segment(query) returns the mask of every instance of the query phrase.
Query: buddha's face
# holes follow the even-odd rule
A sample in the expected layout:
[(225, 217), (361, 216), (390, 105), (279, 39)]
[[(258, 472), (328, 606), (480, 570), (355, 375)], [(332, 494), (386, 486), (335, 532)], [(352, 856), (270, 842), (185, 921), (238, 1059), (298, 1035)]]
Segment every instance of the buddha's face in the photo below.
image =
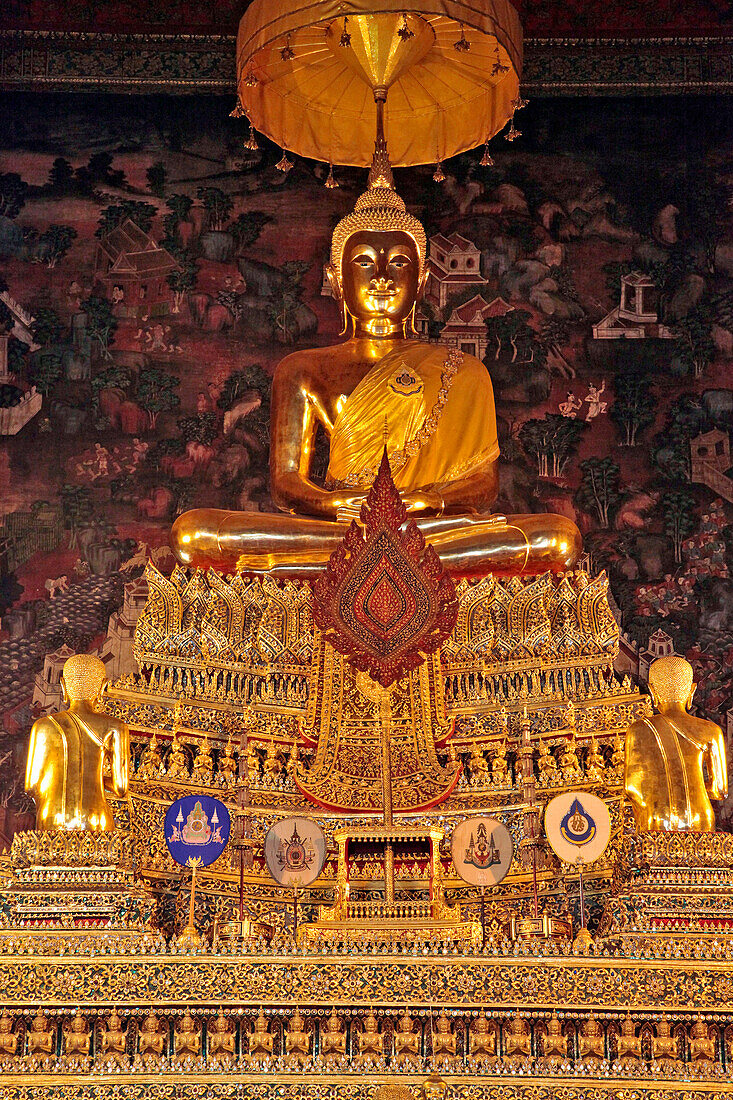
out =
[(352, 235), (345, 244), (342, 260), (341, 291), (346, 308), (354, 319), (357, 332), (361, 330), (375, 336), (390, 335), (400, 330), (408, 319), (417, 300), (420, 288), (420, 263), (417, 248), (411, 236), (403, 231), (375, 231), (365, 230)]

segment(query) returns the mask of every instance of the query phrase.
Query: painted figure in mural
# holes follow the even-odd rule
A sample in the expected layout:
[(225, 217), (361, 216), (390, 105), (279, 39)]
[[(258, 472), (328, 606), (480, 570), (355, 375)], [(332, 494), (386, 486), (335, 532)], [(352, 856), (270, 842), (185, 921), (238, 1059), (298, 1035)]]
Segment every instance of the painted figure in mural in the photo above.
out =
[(625, 755), (625, 790), (633, 808), (637, 828), (641, 831), (688, 830), (707, 832), (715, 830), (715, 820), (710, 798), (725, 798), (728, 790), (726, 755), (722, 730), (715, 723), (691, 716), (688, 712), (695, 691), (692, 666), (682, 657), (670, 656), (654, 660), (649, 671), (649, 688), (658, 713), (634, 722), (627, 732)]
[[(358, 516), (386, 446), (394, 481), (407, 507), (449, 571), (464, 575), (501, 572), (530, 574), (571, 569), (581, 550), (580, 534), (570, 519), (550, 514), (502, 517), (488, 512), (498, 493), (498, 442), (492, 385), (486, 368), (474, 357), (412, 338), (414, 312), (427, 277), (425, 231), (395, 191), (388, 159), (377, 151), (369, 179), (369, 189), (358, 199), (355, 210), (339, 222), (333, 234), (329, 278), (351, 336), (342, 345), (294, 352), (278, 365), (273, 381), (270, 462), (272, 495), (282, 515), (203, 509), (185, 513), (173, 524), (172, 546), (182, 564), (251, 573), (268, 571), (281, 576), (304, 576), (321, 569), (345, 534), (348, 522)], [(309, 473), (319, 424), (331, 441), (325, 487), (318, 486)]]
[(39, 718), (32, 727), (26, 767), (25, 786), (37, 803), (37, 829), (105, 831), (114, 828), (113, 816), (107, 798), (107, 792), (123, 798), (128, 788), (129, 760), (129, 730), (125, 723), (98, 710), (96, 701), (106, 681), (105, 665), (96, 656), (75, 655), (65, 662), (61, 679), (62, 691), (70, 709)]
[(605, 378), (601, 384), (600, 389), (589, 382), (589, 391), (584, 400), (589, 406), (586, 418), (586, 422), (593, 420), (606, 411), (607, 406), (606, 402), (601, 401), (601, 396), (605, 391)]

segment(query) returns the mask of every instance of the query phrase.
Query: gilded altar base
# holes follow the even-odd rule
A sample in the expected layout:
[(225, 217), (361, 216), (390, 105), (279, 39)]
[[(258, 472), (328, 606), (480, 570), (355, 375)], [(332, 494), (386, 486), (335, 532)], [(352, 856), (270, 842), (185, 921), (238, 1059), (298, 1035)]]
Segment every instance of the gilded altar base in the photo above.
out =
[[(242, 800), (244, 768), (233, 761), (246, 729), (246, 783), (250, 839), (259, 844), (272, 822), (289, 813), (306, 813), (319, 821), (336, 850), (335, 832), (346, 823), (371, 828), (380, 802), (380, 768), (375, 743), (376, 703), (363, 681), (324, 640), (313, 624), (310, 586), (176, 569), (168, 579), (149, 565), (146, 574), (151, 594), (136, 631), (136, 655), (141, 672), (112, 687), (105, 706), (130, 724), (135, 745), (131, 784), (131, 815), (140, 843), (140, 874), (157, 892), (175, 890), (185, 901), (185, 884), (162, 842), (162, 816), (173, 797), (205, 789), (222, 797), (235, 813)], [(538, 808), (567, 785), (601, 794), (610, 804), (617, 839), (621, 831), (620, 800), (623, 778), (623, 730), (648, 710), (648, 699), (612, 673), (619, 632), (607, 602), (607, 578), (578, 571), (564, 576), (501, 580), (490, 576), (459, 585), (459, 614), (455, 629), (436, 657), (407, 678), (392, 698), (390, 716), (395, 737), (396, 807), (403, 825), (442, 828), (446, 838), (440, 844), (445, 901), (470, 923), (479, 919), (478, 897), (453, 874), (447, 845), (453, 824), (467, 813), (486, 812), (502, 818), (513, 833), (518, 854), (500, 895), (488, 897), (490, 917), (500, 929), (512, 914), (530, 918), (531, 877), (523, 848), (527, 823), (520, 746), (527, 718)], [(238, 856), (230, 850), (200, 876), (198, 905), (204, 924), (218, 911), (223, 922), (236, 913), (240, 869)], [(286, 914), (278, 891), (256, 853), (242, 868), (247, 916), (281, 928)], [(545, 909), (560, 928), (571, 928), (576, 883), (546, 850), (537, 855)], [(397, 864), (397, 900), (419, 906), (429, 901), (423, 863), (406, 858)], [(316, 920), (319, 908), (332, 905), (338, 879), (338, 860), (330, 855), (321, 878), (303, 897), (305, 922)], [(384, 891), (383, 871), (377, 860), (366, 860), (350, 882), (353, 902), (366, 901)], [(452, 775), (454, 784), (449, 797), (431, 811), (416, 808), (416, 762), (438, 791)], [(592, 905), (600, 907), (613, 875), (613, 849), (590, 871)], [(197, 763), (204, 734), (213, 746), (215, 765), (204, 786)], [(304, 795), (316, 773), (323, 805), (315, 805)], [(174, 735), (180, 750), (174, 759), (168, 748)], [(341, 814), (327, 807), (337, 800)]]
[[(386, 912), (384, 867), (366, 846), (345, 877), (338, 847), (346, 836), (385, 840), (375, 814), (313, 805), (298, 787), (327, 728), (321, 703), (326, 672), (330, 691), (343, 689), (339, 661), (331, 661), (313, 624), (308, 587), (176, 570), (169, 581), (149, 567), (150, 598), (135, 637), (141, 673), (114, 686), (104, 705), (131, 725), (134, 742), (129, 801), (113, 807), (121, 829), (127, 887), (156, 897), (164, 932), (100, 933), (63, 917), (31, 927), (19, 906), (52, 904), (62, 886), (78, 901), (81, 852), (38, 855), (39, 846), (67, 843), (21, 836), (4, 872), (16, 880), (0, 929), (0, 1096), (12, 1100), (125, 1097), (374, 1100), (379, 1085), (401, 1086), (417, 1100), (430, 1069), (439, 1068), (449, 1100), (668, 1099), (733, 1096), (733, 937), (728, 919), (732, 853), (727, 837), (640, 835), (622, 805), (624, 730), (648, 711), (648, 700), (612, 674), (619, 633), (606, 601), (607, 579), (583, 574), (504, 581), (490, 578), (461, 585), (458, 624), (437, 658), (425, 696), (433, 709), (421, 730), (433, 737), (436, 766), (459, 777), (441, 806), (399, 814), (395, 838), (395, 915)], [(570, 788), (601, 794), (611, 807), (613, 842), (586, 878), (591, 941), (579, 952), (571, 941), (578, 924), (577, 875), (542, 846), (537, 850), (540, 915), (567, 934), (532, 936), (532, 881), (526, 823), (559, 791)], [(246, 826), (246, 848), (230, 848), (198, 877), (196, 921), (206, 940), (197, 950), (172, 947), (188, 899), (188, 874), (172, 862), (163, 841), (163, 818), (172, 798), (199, 791), (216, 794)], [(294, 812), (318, 819), (331, 843), (323, 875), (300, 899), (300, 937), (294, 942), (289, 921), (292, 906), (269, 877), (258, 847), (271, 823)], [(505, 882), (488, 897), (487, 947), (478, 940), (479, 897), (454, 875), (447, 843), (454, 824), (475, 811), (499, 816), (513, 832), (517, 854)], [(395, 1032), (408, 1010), (418, 1039), (409, 1063), (395, 1059)], [(41, 1003), (52, 1051), (34, 1062), (29, 1037)], [(69, 1052), (69, 1034), (79, 1013), (90, 1036), (88, 1064)], [(567, 1056), (544, 1056), (552, 1014), (559, 1019)], [(345, 1036), (343, 1053), (321, 1052), (335, 1013)], [(352, 696), (355, 735), (371, 704), (365, 693)], [(237, 910), (242, 882), (245, 935), (224, 936), (228, 920), (244, 929)], [(303, 1057), (288, 1052), (296, 1012)], [(640, 1058), (619, 1055), (622, 1027), (628, 1050), (639, 1038)], [(449, 1024), (437, 1047), (433, 1045), (441, 1013)], [(362, 1055), (362, 1037), (372, 1017), (376, 1028)], [(428, 855), (418, 849), (421, 836), (434, 842)], [(596, 1056), (585, 1054), (591, 1028)]]
[(55, 832), (44, 830), (16, 834), (3, 869), (5, 881), (0, 890), (0, 913), (3, 925), (21, 932), (23, 937), (47, 936), (55, 931), (67, 936), (75, 931), (83, 942), (91, 942), (95, 935), (113, 936), (117, 943), (121, 937), (138, 938), (150, 930), (156, 907), (155, 897), (137, 880), (134, 870), (134, 843), (130, 833), (119, 830), (107, 832)]

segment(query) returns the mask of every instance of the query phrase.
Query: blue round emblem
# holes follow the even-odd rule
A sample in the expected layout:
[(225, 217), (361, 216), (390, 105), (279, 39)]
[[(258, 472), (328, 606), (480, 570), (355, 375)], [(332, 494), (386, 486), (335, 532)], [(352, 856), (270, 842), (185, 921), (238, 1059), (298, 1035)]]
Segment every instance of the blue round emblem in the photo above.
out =
[(169, 808), (166, 814), (164, 827), (166, 844), (173, 859), (184, 866), (192, 856), (199, 859), (202, 866), (210, 865), (220, 856), (230, 837), (231, 821), (228, 809), (219, 799), (204, 795), (191, 795), (177, 799)]

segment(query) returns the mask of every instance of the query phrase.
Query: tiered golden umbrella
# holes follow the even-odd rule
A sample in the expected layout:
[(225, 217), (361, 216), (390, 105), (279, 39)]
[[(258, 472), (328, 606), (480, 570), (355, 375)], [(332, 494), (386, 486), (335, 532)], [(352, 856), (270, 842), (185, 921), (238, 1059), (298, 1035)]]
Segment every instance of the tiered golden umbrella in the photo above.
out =
[(435, 162), (485, 143), (505, 126), (522, 103), (519, 93), (522, 58), (522, 31), (516, 12), (507, 0), (419, 0), (407, 9), (389, 0), (254, 0), (240, 22), (237, 51), (239, 109), (255, 128), (286, 150), (333, 164), (364, 166), (371, 162), (375, 136), (384, 127), (393, 166), (406, 166)]

